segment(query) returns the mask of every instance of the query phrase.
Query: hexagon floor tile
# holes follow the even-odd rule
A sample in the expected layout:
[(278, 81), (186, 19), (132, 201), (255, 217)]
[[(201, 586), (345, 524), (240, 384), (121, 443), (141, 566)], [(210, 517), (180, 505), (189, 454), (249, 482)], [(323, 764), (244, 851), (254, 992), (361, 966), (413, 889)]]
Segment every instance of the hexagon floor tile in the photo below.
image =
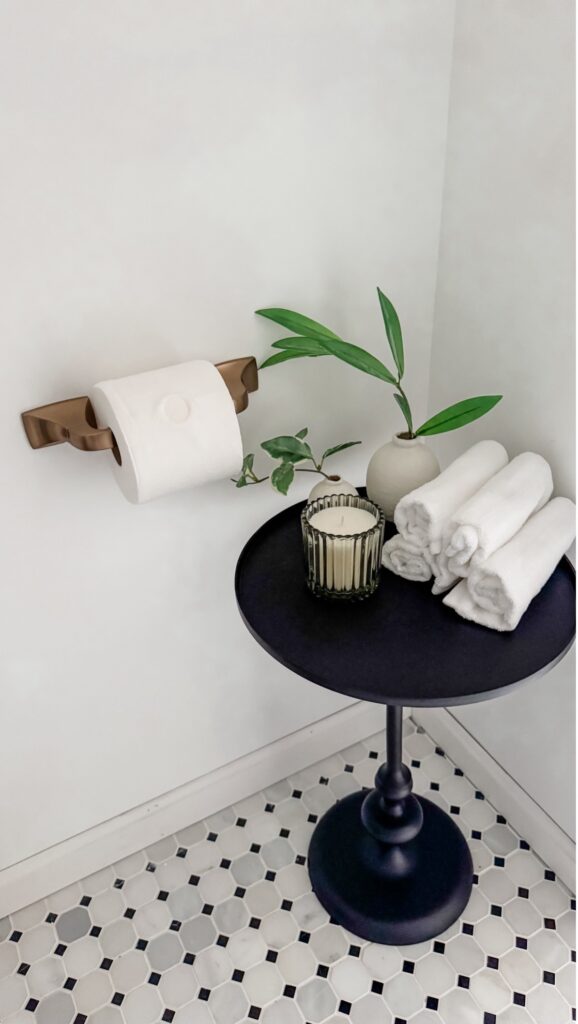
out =
[(404, 757), (413, 770), (415, 788), (452, 814), (469, 840), (476, 874), (472, 896), (461, 920), (434, 940), (399, 948), (369, 943), (334, 925), (311, 891), (305, 862), (309, 839), (319, 816), (336, 800), (371, 782), (384, 751), (382, 735), (368, 739), (142, 851), (0, 922), (0, 1021), (4, 1024), (246, 1024), (450, 1024), (568, 1024), (576, 1020), (574, 902), (569, 892), (427, 735), (409, 719), (404, 722)]

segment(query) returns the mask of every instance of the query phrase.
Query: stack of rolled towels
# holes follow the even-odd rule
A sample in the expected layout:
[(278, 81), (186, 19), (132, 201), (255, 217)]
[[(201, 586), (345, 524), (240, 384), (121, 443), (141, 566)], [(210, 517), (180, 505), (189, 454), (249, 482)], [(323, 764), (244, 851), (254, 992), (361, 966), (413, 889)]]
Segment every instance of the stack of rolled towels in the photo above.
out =
[(478, 442), (435, 478), (399, 500), (393, 519), (399, 532), (384, 545), (382, 562), (385, 567), (406, 579), (424, 582), (434, 577), (432, 593), (445, 594), (444, 603), (463, 617), (493, 629), (507, 631), (515, 629), (531, 601), (542, 588), (575, 537), (575, 505), (568, 498), (559, 497), (549, 500), (553, 490), (552, 473), (547, 461), (538, 454), (526, 452), (509, 461), (505, 448), (494, 440)]

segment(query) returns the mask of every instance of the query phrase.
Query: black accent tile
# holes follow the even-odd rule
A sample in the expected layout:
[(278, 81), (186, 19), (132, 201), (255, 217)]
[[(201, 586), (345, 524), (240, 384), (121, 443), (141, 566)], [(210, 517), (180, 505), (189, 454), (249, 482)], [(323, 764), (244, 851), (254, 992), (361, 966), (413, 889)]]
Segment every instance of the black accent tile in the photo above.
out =
[(551, 881), (555, 881), (556, 877), (554, 872), (550, 869), (546, 869), (544, 872), (544, 876), (545, 880)]
[(201, 913), (205, 915), (210, 916), (214, 910), (214, 906), (209, 904), (204, 904), (202, 907)]
[(241, 817), (239, 817), (236, 821), (235, 823), (237, 827), (245, 827), (246, 825), (246, 819)]
[(483, 1024), (496, 1024), (497, 1020), (496, 1015), (492, 1013), (486, 1011), (484, 1013)]
[(310, 823), (317, 823), (318, 819), (318, 815), (314, 814), (309, 814), (306, 820)]
[(115, 1005), (121, 1005), (125, 997), (123, 993), (115, 992), (112, 997), (111, 1002)]
[(145, 940), (141, 938), (137, 941), (135, 949), (141, 950), (141, 951), (146, 949), (148, 944), (148, 940)]
[(210, 990), (209, 990), (205, 988), (201, 988), (198, 993), (197, 999), (198, 998), (202, 1000), (206, 1002), (209, 998), (210, 994)]
[(72, 990), (76, 984), (78, 980), (72, 977), (67, 977), (64, 983), (63, 988), (70, 990)]
[(571, 950), (571, 961), (575, 963), (576, 961), (576, 950)]
[(249, 927), (250, 927), (254, 929), (258, 929), (259, 928), (261, 923), (261, 919), (254, 917), (252, 917), (249, 922)]
[(307, 932), (302, 930), (300, 932), (298, 936), (298, 941), (302, 942), (303, 943), (309, 943), (310, 939), (310, 933)]
[(125, 911), (123, 916), (126, 918), (131, 919), (133, 918), (136, 912), (137, 911), (133, 908), (128, 907)]
[(354, 945), (350, 945), (348, 952), (348, 955), (356, 958), (360, 957), (361, 951), (361, 947)]
[(9, 940), (13, 942), (18, 942), (22, 936), (22, 932), (15, 930), (14, 930), (9, 937)]
[(353, 773), (354, 769), (352, 765), (348, 764), (347, 763), (344, 767), (344, 771), (349, 773)]
[(239, 898), (243, 899), (246, 893), (246, 889), (243, 887), (237, 887), (235, 890), (234, 895)]
[(151, 862), (148, 862), (146, 866), (146, 870), (149, 872), (154, 873), (156, 870), (156, 865)]
[(19, 966), (17, 970), (17, 973), (25, 976), (28, 972), (30, 968), (30, 964), (22, 962)]
[(160, 901), (165, 901), (168, 899), (169, 893), (168, 891), (164, 890), (160, 890), (158, 894), (157, 899)]
[(420, 761), (416, 759), (412, 759), (411, 762), (411, 767), (415, 768), (419, 768), (421, 766), (421, 762)]
[(168, 1009), (165, 1009), (161, 1018), (161, 1021), (165, 1022), (169, 1022), (169, 1024), (174, 1020), (175, 1015), (175, 1011)]
[(176, 857), (181, 858), (185, 858), (187, 853), (186, 849), (182, 847), (179, 847), (176, 853)]
[(341, 1000), (338, 1006), (338, 1012), (348, 1015), (350, 1014), (352, 1004), (349, 1001)]
[(502, 909), (500, 906), (496, 905), (491, 905), (490, 910), (491, 914), (494, 916), (501, 917), (502, 915)]
[(268, 870), (265, 875), (265, 879), (268, 881), (274, 881), (276, 877), (276, 872), (269, 870)]
[(124, 879), (118, 878), (116, 878), (113, 884), (113, 887), (117, 889), (122, 889), (125, 883)]
[(209, 832), (207, 836), (207, 841), (213, 842), (217, 842), (216, 841), (218, 837), (217, 834), (213, 832)]
[(275, 950), (269, 949), (266, 955), (266, 961), (274, 963), (278, 960), (278, 952)]
[(274, 812), (274, 805), (268, 802), (265, 806), (265, 812), (270, 813)]
[(32, 1012), (36, 1009), (40, 1001), (31, 997), (26, 1004), (25, 1007), (26, 1010)]
[(472, 877), (473, 886), (474, 885), (478, 885), (479, 881), (479, 877), (478, 874), (474, 873)]
[(193, 874), (189, 877), (188, 884), (195, 886), (198, 886), (201, 877), (195, 874)]
[(195, 960), (195, 954), (190, 953), (186, 953), (183, 959), (183, 963), (190, 965), (194, 964)]
[(505, 867), (505, 859), (502, 857), (497, 856), (495, 857), (494, 858), (494, 866), (501, 867)]
[(175, 919), (171, 921), (170, 926), (169, 926), (171, 931), (177, 932), (181, 929), (182, 925), (182, 922)]
[(252, 843), (250, 847), (250, 852), (255, 853), (257, 853), (256, 854), (260, 852), (261, 848), (260, 844), (254, 843)]
[(67, 945), (63, 944), (58, 944), (54, 950), (54, 954), (59, 956), (63, 956), (67, 948)]
[(492, 956), (488, 956), (486, 963), (487, 967), (495, 970), (499, 970), (499, 958)]
[(239, 983), (243, 982), (244, 974), (245, 972), (238, 969), (235, 969), (232, 975), (232, 980)]
[(433, 946), (433, 951), (442, 955), (445, 951), (445, 943), (440, 941), (435, 940)]
[(373, 751), (369, 751), (369, 755), (368, 755), (370, 759), (377, 759), (378, 757), (378, 753), (379, 752), (371, 750)]
[(318, 781), (319, 781), (319, 784), (326, 786), (329, 784), (329, 779), (326, 777), (321, 776)]
[(526, 998), (524, 994), (517, 992), (513, 992), (513, 1003), (516, 1005), (525, 1006)]
[(556, 924), (554, 919), (546, 918), (544, 920), (544, 927), (547, 929), (552, 930), (556, 930)]
[(295, 986), (289, 985), (285, 985), (283, 991), (283, 995), (288, 998), (294, 998), (296, 990)]
[(439, 1004), (439, 1000), (435, 997), (427, 996), (425, 1005), (427, 1009), (437, 1010)]
[(87, 1024), (85, 1023), (89, 1020), (88, 1019), (87, 1015), (82, 1014), (78, 1013), (75, 1017), (72, 1023), (73, 1024)]
[(290, 911), (292, 908), (293, 903), (290, 900), (284, 899), (281, 904), (281, 909), (286, 911)]
[(319, 964), (316, 973), (318, 977), (327, 978), (329, 973), (329, 969), (327, 965)]
[(463, 922), (462, 927), (462, 933), (472, 936), (474, 933), (474, 927), (472, 924)]
[(226, 869), (230, 868), (231, 864), (231, 860), (227, 858), (223, 858), (220, 862), (220, 867), (224, 869)]
[(45, 919), (46, 923), (53, 923), (57, 920), (57, 916), (54, 912), (50, 912)]
[(305, 865), (306, 861), (306, 857), (302, 855), (298, 854), (295, 859), (295, 863), (301, 866)]
[(526, 899), (530, 898), (529, 897), (529, 890), (526, 888), (522, 887), (518, 887), (517, 893), (518, 897)]
[(457, 983), (459, 987), (465, 989), (469, 989), (470, 983), (470, 979), (467, 977), (462, 975), (458, 975)]
[(86, 907), (90, 905), (91, 901), (91, 897), (86, 895), (85, 895), (81, 898), (80, 903), (80, 905)]
[(439, 783), (435, 782), (431, 782), (433, 783), (430, 783), (430, 788), (431, 790), (436, 792), (440, 790), (440, 788)]
[(459, 815), (460, 813), (460, 808), (456, 805), (451, 805), (450, 808), (450, 813), (451, 813), (455, 815)]
[(229, 941), (229, 937), (221, 934), (220, 933), (216, 941), (216, 945), (223, 947), (226, 947)]
[(471, 833), (471, 838), (477, 840), (481, 840), (482, 836), (482, 835), (481, 831), (477, 830), (472, 830)]
[(484, 794), (480, 791), (476, 791), (475, 794), (475, 799), (480, 800), (484, 800), (485, 798)]
[(407, 960), (403, 962), (402, 969), (404, 973), (413, 974), (415, 969), (415, 963)]
[(156, 972), (152, 972), (147, 980), (149, 984), (156, 986), (159, 984), (161, 978), (160, 974)]
[(300, 799), (302, 796), (302, 791), (298, 790), (294, 790), (291, 795), (293, 798)]
[(250, 1006), (248, 1013), (248, 1019), (259, 1019), (261, 1012), (261, 1008), (253, 1006)]
[(528, 945), (527, 939), (524, 937), (517, 936), (515, 942), (516, 947), (522, 949), (527, 949)]
[(548, 971), (543, 971), (543, 982), (551, 985), (555, 985), (555, 974)]
[(496, 817), (496, 822), (499, 824), (507, 824), (506, 818), (503, 815), (499, 814)]
[(464, 776), (464, 772), (460, 769), (459, 768), (455, 768), (454, 771), (454, 775), (459, 777), (463, 777)]
[(521, 839), (519, 843), (519, 845), (520, 849), (528, 851), (530, 850), (530, 845), (525, 840)]
[(280, 837), (287, 838), (288, 838), (290, 834), (290, 830), (286, 829), (287, 828), (282, 828), (279, 833)]
[(114, 961), (110, 958), (104, 958), (99, 965), (100, 969), (107, 971), (109, 971)]
[(371, 991), (376, 994), (380, 995), (383, 993), (384, 985), (382, 982), (373, 979), (371, 987)]
[(435, 753), (439, 756), (445, 756), (445, 752), (444, 751), (441, 747), (437, 746), (435, 748)]

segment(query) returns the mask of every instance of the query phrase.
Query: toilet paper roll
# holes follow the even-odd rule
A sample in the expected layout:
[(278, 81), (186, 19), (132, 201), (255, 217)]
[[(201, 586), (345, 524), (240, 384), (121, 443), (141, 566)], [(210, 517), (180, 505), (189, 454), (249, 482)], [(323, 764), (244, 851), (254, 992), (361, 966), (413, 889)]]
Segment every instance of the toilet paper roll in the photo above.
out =
[(99, 427), (110, 427), (115, 437), (120, 455), (120, 465), (110, 460), (120, 487), (130, 502), (141, 503), (181, 489), (228, 477), (240, 470), (243, 456), (241, 436), (233, 401), (219, 372), (212, 363), (199, 359), (144, 373), (99, 383), (92, 388), (90, 398)]

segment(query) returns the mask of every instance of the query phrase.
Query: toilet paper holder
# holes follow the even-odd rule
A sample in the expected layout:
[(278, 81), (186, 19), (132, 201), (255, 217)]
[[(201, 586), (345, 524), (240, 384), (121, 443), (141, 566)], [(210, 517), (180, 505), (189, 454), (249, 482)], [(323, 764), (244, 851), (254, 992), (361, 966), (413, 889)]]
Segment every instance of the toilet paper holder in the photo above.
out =
[[(66, 442), (83, 451), (96, 451), (111, 450), (119, 463), (120, 457), (112, 429), (98, 427), (89, 396), (84, 396), (60, 401), (32, 409), (22, 413), (22, 419), (27, 438), (32, 448), (37, 449)], [(234, 359), (215, 364), (229, 391), (238, 415), (248, 407), (248, 395), (258, 390), (258, 374), (256, 360), (253, 356)]]

